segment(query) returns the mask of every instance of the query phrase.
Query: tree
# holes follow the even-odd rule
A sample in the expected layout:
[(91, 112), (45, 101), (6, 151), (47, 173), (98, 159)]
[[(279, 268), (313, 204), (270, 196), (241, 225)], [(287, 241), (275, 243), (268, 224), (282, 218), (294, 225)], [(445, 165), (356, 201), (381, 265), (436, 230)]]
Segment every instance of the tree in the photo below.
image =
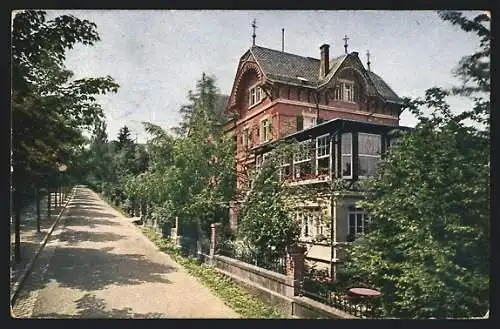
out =
[(103, 117), (102, 110), (93, 95), (117, 91), (118, 86), (111, 77), (72, 80), (72, 72), (64, 68), (65, 51), (78, 42), (88, 45), (92, 45), (99, 40), (95, 24), (85, 20), (81, 20), (71, 15), (63, 15), (47, 21), (45, 11), (26, 10), (16, 14), (13, 20), (12, 31), (12, 162), (13, 205), (15, 212), (16, 234), (16, 259), (19, 260), (19, 221), (21, 202), (21, 191), (29, 186), (32, 182), (36, 184), (47, 183), (50, 177), (54, 178), (57, 164), (67, 162), (71, 153), (83, 141), (82, 129), (90, 128)]
[[(470, 56), (460, 61), (459, 67), (468, 69), (459, 71), (465, 78), (470, 77), (471, 85), (447, 91), (439, 88), (428, 89), (424, 99), (406, 100), (406, 107), (420, 120), (414, 130), (401, 136), (397, 146), (388, 153), (380, 168), (380, 177), (366, 184), (372, 191), (361, 204), (372, 218), (371, 230), (355, 241), (345, 262), (345, 274), (352, 282), (369, 284), (381, 290), (383, 308), (386, 316), (406, 318), (440, 318), (482, 316), (489, 307), (489, 223), (490, 219), (489, 200), (489, 163), (490, 145), (488, 128), (466, 125), (463, 121), (467, 118), (482, 124), (482, 116), (489, 112), (489, 103), (478, 98), (473, 109), (459, 114), (453, 114), (445, 99), (451, 93), (467, 93), (471, 91), (488, 91), (486, 79), (480, 79), (489, 68), (474, 64)], [(489, 49), (484, 29), (476, 24), (487, 20), (482, 14), (470, 21), (459, 13), (440, 13), (444, 19), (460, 24), (465, 31), (476, 31), (481, 38), (482, 54)], [(425, 107), (433, 111), (429, 117), (422, 115)]]
[(134, 142), (131, 138), (131, 136), (129, 128), (125, 125), (126, 126), (121, 127), (118, 134), (117, 139), (117, 143), (116, 143), (118, 152), (124, 148), (124, 147), (129, 146), (134, 144)]
[(276, 259), (286, 254), (286, 248), (298, 242), (300, 231), (300, 226), (293, 216), (291, 200), (295, 199), (299, 193), (299, 189), (286, 187), (278, 176), (282, 157), (292, 154), (299, 144), (282, 143), (273, 149), (271, 156), (266, 159), (256, 173), (251, 186), (242, 204), (239, 214), (238, 234), (241, 239), (248, 242), (251, 249), (255, 250), (255, 259)]
[(211, 127), (220, 130), (220, 126), (224, 124), (227, 120), (227, 116), (225, 112), (228, 96), (220, 94), (216, 84), (215, 77), (206, 75), (204, 72), (201, 79), (197, 81), (195, 93), (191, 89), (188, 93), (188, 104), (182, 105), (179, 111), (182, 117), (178, 127), (172, 129), (178, 136), (186, 136), (194, 129), (198, 129), (201, 127)]
[(234, 144), (231, 138), (224, 136), (220, 125), (212, 119), (216, 110), (216, 92), (215, 79), (204, 74), (196, 85), (196, 92), (189, 91), (188, 95), (190, 111), (181, 125), (182, 134), (175, 137), (170, 135), (163, 129), (155, 124), (144, 122), (145, 130), (150, 136), (147, 146), (150, 165), (147, 171), (135, 177), (129, 177), (127, 185), (127, 193), (130, 197), (147, 199), (151, 206), (157, 222), (168, 226), (172, 218), (179, 217), (183, 234), (198, 238), (207, 235), (211, 222), (228, 220), (227, 206), (234, 192)]
[(93, 95), (117, 90), (118, 86), (110, 77), (81, 79), (71, 81), (72, 72), (64, 68), (65, 51), (72, 48), (77, 41), (90, 46), (100, 39), (93, 23), (67, 15), (60, 16), (47, 22), (45, 12), (28, 10), (16, 14), (13, 21), (12, 36), (12, 64), (13, 144), (14, 172), (16, 177), (13, 185), (20, 186), (31, 180), (30, 175), (38, 173), (44, 175), (53, 170), (55, 163), (65, 161), (70, 148), (82, 142), (81, 128), (89, 128), (102, 119), (103, 114)]

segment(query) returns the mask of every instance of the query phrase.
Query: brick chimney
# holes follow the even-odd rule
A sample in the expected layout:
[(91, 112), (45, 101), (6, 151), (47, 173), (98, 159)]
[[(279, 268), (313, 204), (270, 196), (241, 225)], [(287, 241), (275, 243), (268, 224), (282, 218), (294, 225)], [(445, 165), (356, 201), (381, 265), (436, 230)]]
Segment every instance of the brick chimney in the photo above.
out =
[(320, 62), (320, 78), (323, 78), (328, 74), (329, 70), (329, 46), (328, 44), (324, 44), (320, 46), (320, 55), (321, 53)]

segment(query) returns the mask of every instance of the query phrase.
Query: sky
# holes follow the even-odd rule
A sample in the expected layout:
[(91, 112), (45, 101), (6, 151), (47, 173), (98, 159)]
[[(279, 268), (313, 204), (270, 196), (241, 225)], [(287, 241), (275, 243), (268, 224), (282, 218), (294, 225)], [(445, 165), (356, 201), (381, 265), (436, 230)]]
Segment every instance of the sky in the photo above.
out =
[[(121, 126), (127, 125), (139, 143), (148, 140), (140, 122), (149, 121), (166, 129), (176, 126), (181, 118), (178, 111), (182, 104), (186, 104), (188, 91), (194, 89), (203, 72), (215, 76), (220, 93), (230, 95), (239, 59), (252, 45), (252, 20), (256, 19), (256, 45), (281, 50), (282, 37), (281, 28), (285, 29), (284, 46), (287, 53), (319, 58), (321, 44), (330, 44), (330, 58), (336, 57), (344, 53), (344, 35), (348, 37), (348, 52), (357, 51), (366, 68), (366, 50), (370, 52), (371, 70), (381, 76), (400, 97), (422, 97), (426, 89), (435, 86), (447, 88), (461, 83), (451, 72), (462, 56), (471, 54), (480, 47), (477, 36), (441, 20), (435, 11), (325, 10), (258, 10), (47, 10), (49, 19), (64, 14), (70, 14), (96, 23), (101, 40), (92, 46), (77, 45), (67, 52), (66, 67), (75, 73), (74, 79), (111, 75), (120, 86), (118, 93), (111, 93), (97, 98), (105, 111), (109, 140), (115, 139)], [(470, 105), (470, 101), (455, 98), (448, 101), (457, 113)], [(414, 126), (417, 120), (409, 113), (403, 112), (400, 118), (400, 125)], [(480, 12), (468, 11), (467, 16), (474, 16)]]

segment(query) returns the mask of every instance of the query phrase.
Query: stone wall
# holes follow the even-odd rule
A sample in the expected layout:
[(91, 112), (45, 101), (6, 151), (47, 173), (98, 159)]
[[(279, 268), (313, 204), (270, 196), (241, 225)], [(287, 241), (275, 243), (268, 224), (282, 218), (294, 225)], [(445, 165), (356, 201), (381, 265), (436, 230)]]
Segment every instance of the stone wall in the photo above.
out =
[(218, 269), (237, 277), (242, 280), (248, 281), (255, 284), (284, 296), (288, 296), (290, 297), (294, 295), (293, 279), (283, 274), (273, 272), (247, 263), (227, 257), (219, 255), (215, 255), (212, 260), (212, 266)]
[(253, 295), (261, 298), (270, 304), (278, 308), (284, 315), (295, 318), (326, 319), (357, 318), (349, 314), (306, 297), (294, 296), (294, 279), (286, 275), (277, 273), (221, 255), (213, 255), (211, 262), (212, 266), (220, 273), (229, 278)]

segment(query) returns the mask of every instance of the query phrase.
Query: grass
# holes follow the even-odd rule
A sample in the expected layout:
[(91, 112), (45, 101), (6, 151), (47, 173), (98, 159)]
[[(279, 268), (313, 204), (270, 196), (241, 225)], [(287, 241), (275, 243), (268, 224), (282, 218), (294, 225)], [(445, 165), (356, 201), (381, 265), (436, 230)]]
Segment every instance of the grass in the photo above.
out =
[(163, 238), (150, 228), (142, 228), (142, 232), (162, 251), (170, 255), (174, 260), (185, 268), (192, 275), (224, 301), (224, 303), (245, 318), (286, 318), (278, 309), (263, 302), (263, 301), (252, 295), (236, 284), (229, 278), (224, 276), (204, 263), (199, 264), (194, 257), (185, 257), (181, 255), (179, 249), (170, 241)]

